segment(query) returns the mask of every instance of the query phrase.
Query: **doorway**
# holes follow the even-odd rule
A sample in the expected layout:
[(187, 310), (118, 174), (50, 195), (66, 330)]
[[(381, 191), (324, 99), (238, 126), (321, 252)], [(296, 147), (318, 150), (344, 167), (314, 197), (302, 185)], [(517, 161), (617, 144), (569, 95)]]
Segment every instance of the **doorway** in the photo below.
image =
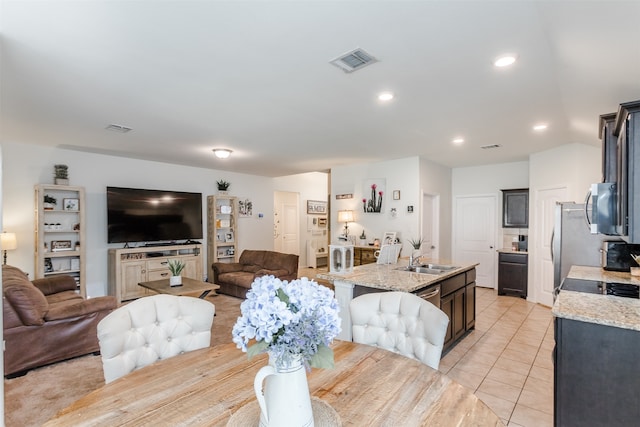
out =
[(454, 227), (454, 262), (463, 264), (478, 263), (476, 270), (476, 281), (478, 286), (496, 288), (496, 250), (495, 245), (496, 235), (496, 208), (497, 200), (495, 194), (485, 196), (456, 196), (455, 201), (454, 216), (455, 220)]
[(300, 255), (300, 251), (299, 202), (299, 193), (294, 192), (274, 191), (274, 250), (278, 252)]
[(440, 197), (437, 195), (429, 194), (423, 191), (422, 200), (422, 206), (421, 231), (420, 235), (423, 240), (421, 248), (421, 252), (424, 257), (434, 259), (439, 259), (439, 215)]

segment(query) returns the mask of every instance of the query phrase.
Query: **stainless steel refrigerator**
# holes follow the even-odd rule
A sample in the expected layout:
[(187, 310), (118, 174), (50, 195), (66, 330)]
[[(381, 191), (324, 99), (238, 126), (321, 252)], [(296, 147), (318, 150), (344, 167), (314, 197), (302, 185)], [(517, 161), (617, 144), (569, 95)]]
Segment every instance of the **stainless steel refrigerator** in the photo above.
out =
[(591, 266), (601, 267), (602, 244), (603, 240), (618, 240), (610, 236), (599, 234), (591, 234), (585, 211), (585, 204), (568, 203), (558, 203), (556, 206), (554, 230), (552, 236), (551, 252), (554, 268), (554, 290), (558, 287), (567, 275), (572, 265)]

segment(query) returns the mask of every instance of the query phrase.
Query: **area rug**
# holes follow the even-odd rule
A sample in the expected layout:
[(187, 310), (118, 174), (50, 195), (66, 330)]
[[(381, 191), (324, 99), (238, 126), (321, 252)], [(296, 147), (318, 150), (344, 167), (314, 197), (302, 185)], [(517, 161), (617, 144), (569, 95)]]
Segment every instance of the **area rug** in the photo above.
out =
[[(5, 381), (5, 427), (21, 427), (40, 426), (55, 415), (59, 411), (90, 392), (104, 385), (101, 356), (88, 355), (30, 371), (24, 376)], [(216, 314), (212, 328), (212, 345), (226, 344), (232, 341), (231, 332), (234, 324), (240, 313), (240, 299), (224, 295), (219, 295), (206, 298), (216, 306)]]

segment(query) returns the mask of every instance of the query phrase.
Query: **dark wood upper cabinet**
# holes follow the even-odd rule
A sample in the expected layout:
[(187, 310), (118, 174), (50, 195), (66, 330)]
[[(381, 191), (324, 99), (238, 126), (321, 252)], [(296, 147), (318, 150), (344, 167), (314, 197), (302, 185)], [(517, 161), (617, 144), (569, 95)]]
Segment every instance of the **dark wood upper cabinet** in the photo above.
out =
[(528, 228), (529, 198), (529, 189), (511, 189), (509, 190), (502, 190), (503, 194), (503, 219), (502, 224), (503, 228)]

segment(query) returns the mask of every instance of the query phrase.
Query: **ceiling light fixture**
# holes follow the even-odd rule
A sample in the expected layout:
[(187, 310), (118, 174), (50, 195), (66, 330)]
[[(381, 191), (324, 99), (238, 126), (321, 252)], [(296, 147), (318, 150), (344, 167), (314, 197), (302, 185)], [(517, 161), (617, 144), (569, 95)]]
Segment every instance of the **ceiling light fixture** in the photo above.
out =
[(453, 139), (452, 142), (457, 145), (464, 143), (464, 138), (460, 137), (457, 137)]
[(125, 126), (117, 124), (109, 124), (105, 129), (110, 131), (122, 133), (126, 133), (132, 130), (132, 128)]
[(516, 61), (516, 56), (511, 54), (506, 54), (508, 55), (503, 55), (499, 57), (494, 61), (494, 65), (497, 67), (506, 67), (511, 65), (515, 63)]
[(378, 99), (381, 101), (389, 101), (393, 99), (394, 98), (394, 94), (390, 92), (384, 92), (379, 94)]
[(225, 159), (229, 157), (232, 152), (233, 151), (228, 149), (222, 148), (216, 148), (212, 150), (217, 158), (221, 159)]
[(548, 127), (548, 125), (544, 123), (540, 123), (533, 126), (533, 130), (539, 132), (546, 130)]

